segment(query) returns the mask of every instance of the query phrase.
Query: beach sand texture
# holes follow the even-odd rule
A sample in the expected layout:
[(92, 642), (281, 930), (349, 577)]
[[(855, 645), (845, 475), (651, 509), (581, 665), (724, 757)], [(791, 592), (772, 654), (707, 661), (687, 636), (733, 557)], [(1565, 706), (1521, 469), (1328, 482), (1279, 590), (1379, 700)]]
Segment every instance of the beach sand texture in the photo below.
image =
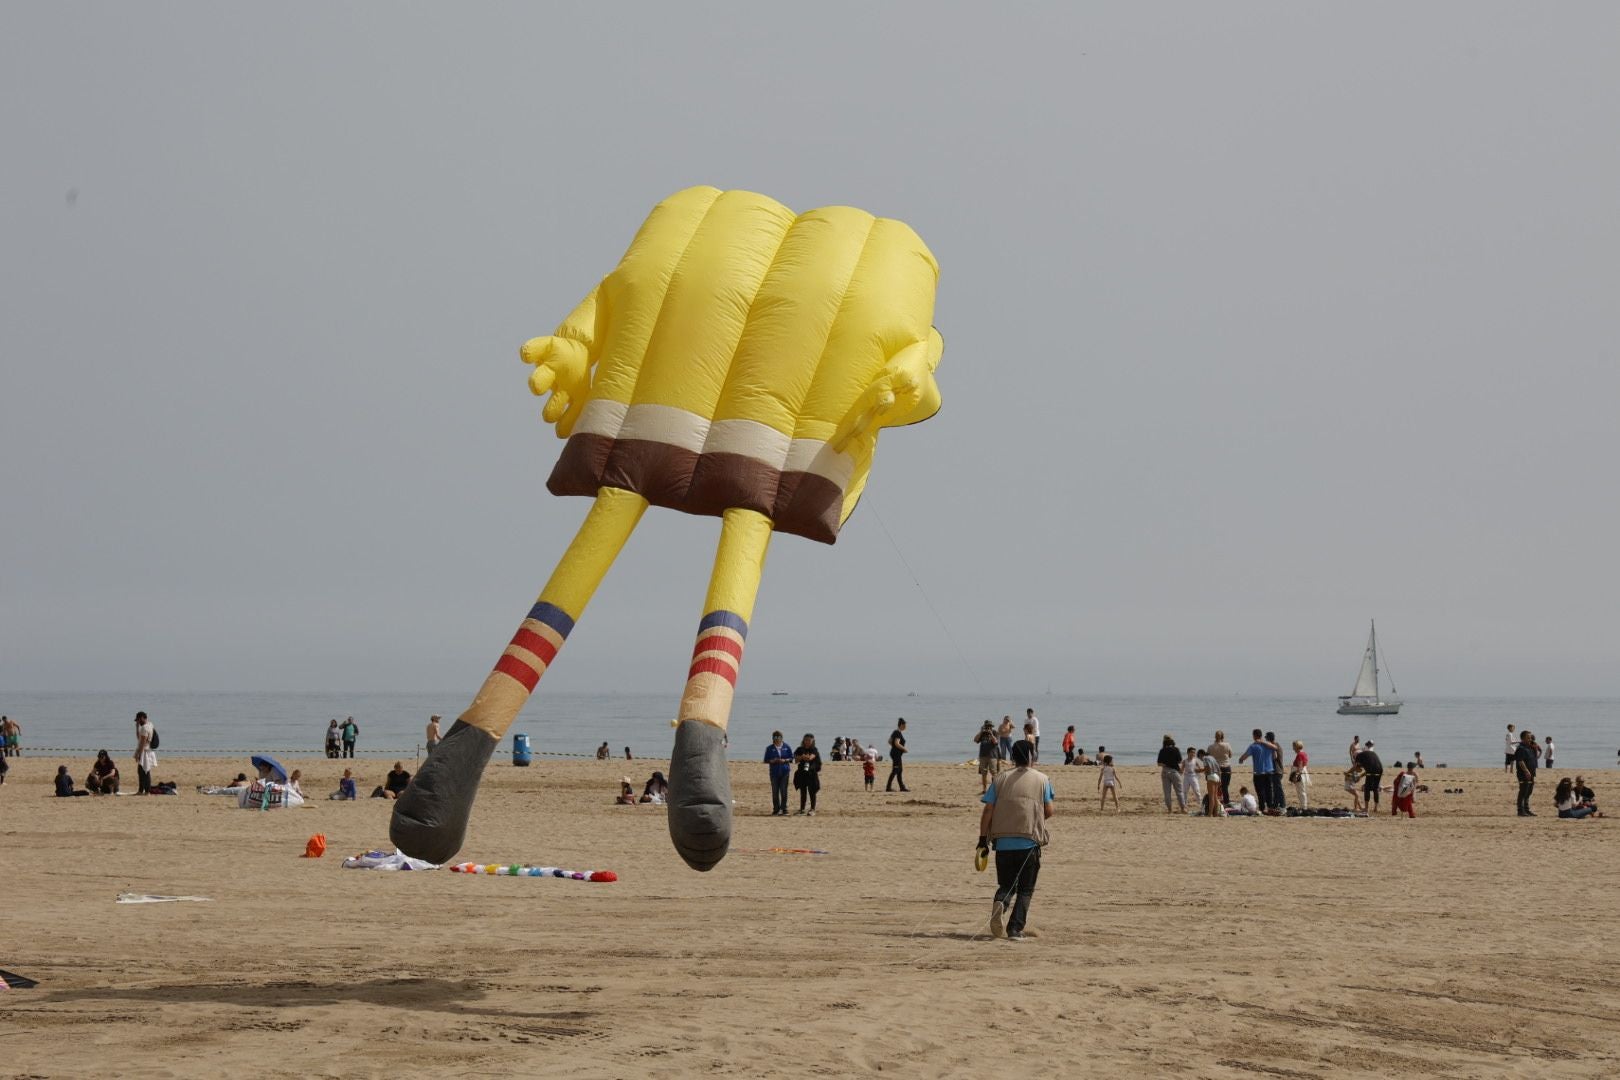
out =
[[(969, 767), (910, 765), (908, 796), (863, 793), (858, 765), (827, 762), (819, 816), (771, 818), (764, 766), (734, 765), (738, 819), (732, 856), (707, 876), (685, 869), (669, 845), (662, 808), (610, 806), (622, 773), (641, 784), (659, 760), (492, 765), (461, 859), (616, 870), (619, 883), (341, 870), (341, 857), (386, 844), (389, 802), (328, 803), (342, 762), (301, 759), (310, 807), (262, 814), (192, 790), (248, 767), (239, 759), (165, 759), (157, 777), (180, 782), (180, 797), (51, 799), (56, 759), (24, 757), (0, 792), (0, 967), (38, 979), (38, 989), (0, 993), (0, 1075), (13, 1076), (734, 1076), (893, 1075), (1288, 1077), (1375, 1076), (1612, 1076), (1620, 1074), (1620, 865), (1614, 857), (1616, 821), (1557, 821), (1548, 779), (1537, 787), (1535, 820), (1515, 818), (1510, 778), (1489, 770), (1429, 770), (1417, 820), (1201, 820), (1163, 814), (1155, 769), (1126, 768), (1123, 814), (1097, 812), (1094, 769), (1050, 767), (1059, 801), (1029, 926), (1038, 939), (1009, 944), (986, 934), (994, 872), (972, 871), (979, 780)], [(211, 896), (210, 903), (116, 905), (124, 892)], [(1614, 772), (1587, 772), (1601, 803), (1620, 811)], [(1316, 801), (1340, 805), (1339, 775), (1319, 770)], [(360, 761), (363, 793), (381, 781), (388, 763)], [(300, 859), (308, 836), (326, 834), (326, 858)], [(825, 856), (749, 852), (776, 847), (827, 849)], [(81, 782), (89, 759), (69, 763)]]

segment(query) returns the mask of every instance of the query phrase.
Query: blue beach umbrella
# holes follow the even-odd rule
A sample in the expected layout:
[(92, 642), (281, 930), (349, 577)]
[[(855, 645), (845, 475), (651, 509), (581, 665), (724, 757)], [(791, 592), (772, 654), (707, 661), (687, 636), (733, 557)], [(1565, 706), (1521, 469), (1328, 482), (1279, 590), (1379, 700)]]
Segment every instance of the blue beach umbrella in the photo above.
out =
[(283, 783), (287, 782), (288, 776), (286, 769), (275, 759), (267, 755), (256, 755), (251, 756), (250, 760), (255, 768), (268, 768), (272, 773), (275, 779)]

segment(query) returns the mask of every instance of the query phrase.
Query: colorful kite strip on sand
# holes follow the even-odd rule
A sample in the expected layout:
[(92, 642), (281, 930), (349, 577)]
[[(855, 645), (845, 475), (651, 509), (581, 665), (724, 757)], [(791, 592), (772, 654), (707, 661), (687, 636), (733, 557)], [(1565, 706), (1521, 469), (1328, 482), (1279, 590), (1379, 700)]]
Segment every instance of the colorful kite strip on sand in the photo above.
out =
[(755, 854), (800, 855), (825, 855), (831, 853), (825, 850), (782, 847), (772, 847), (759, 849), (746, 848), (732, 849), (740, 853)]
[(528, 866), (517, 864), (502, 865), (492, 864), (479, 864), (468, 862), (449, 866), (450, 871), (457, 873), (528, 877), (550, 877), (593, 882), (614, 882), (618, 880), (616, 873), (609, 871), (576, 871), (553, 867)]

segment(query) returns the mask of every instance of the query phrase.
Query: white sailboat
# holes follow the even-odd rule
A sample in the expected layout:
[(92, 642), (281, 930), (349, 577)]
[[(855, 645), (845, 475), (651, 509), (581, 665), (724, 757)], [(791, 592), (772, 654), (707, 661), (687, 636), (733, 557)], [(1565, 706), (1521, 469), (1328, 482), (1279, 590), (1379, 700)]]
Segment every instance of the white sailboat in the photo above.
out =
[(1402, 703), (1395, 696), (1396, 692), (1392, 677), (1390, 681), (1391, 697), (1386, 702), (1381, 695), (1379, 687), (1379, 672), (1375, 621), (1372, 626), (1360, 669), (1351, 694), (1340, 696), (1337, 714), (1342, 715), (1398, 715)]

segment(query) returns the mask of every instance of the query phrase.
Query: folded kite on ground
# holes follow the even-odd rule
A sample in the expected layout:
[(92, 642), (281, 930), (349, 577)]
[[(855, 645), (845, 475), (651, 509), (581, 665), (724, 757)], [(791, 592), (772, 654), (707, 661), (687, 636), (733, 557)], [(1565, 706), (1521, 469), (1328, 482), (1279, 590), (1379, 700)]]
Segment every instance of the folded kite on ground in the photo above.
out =
[(434, 870), (440, 868), (439, 864), (413, 858), (396, 851), (388, 852), (374, 850), (344, 859), (342, 866), (349, 869), (390, 870)]

